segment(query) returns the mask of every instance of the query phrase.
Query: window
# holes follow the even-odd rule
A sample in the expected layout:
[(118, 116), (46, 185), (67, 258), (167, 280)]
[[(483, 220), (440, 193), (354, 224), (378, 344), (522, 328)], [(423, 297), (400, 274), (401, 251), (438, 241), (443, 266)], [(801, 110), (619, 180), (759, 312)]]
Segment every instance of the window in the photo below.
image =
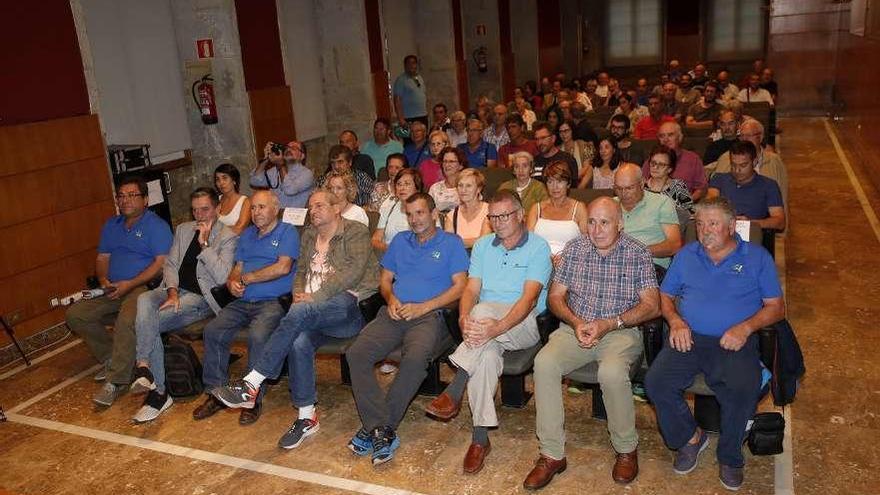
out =
[(606, 57), (605, 64), (611, 66), (640, 65), (660, 63), (662, 55), (662, 13), (660, 0), (609, 0), (607, 7)]
[(711, 0), (710, 4), (708, 32), (708, 55), (710, 59), (716, 60), (745, 59), (761, 56), (764, 47), (765, 13), (763, 6), (763, 0)]

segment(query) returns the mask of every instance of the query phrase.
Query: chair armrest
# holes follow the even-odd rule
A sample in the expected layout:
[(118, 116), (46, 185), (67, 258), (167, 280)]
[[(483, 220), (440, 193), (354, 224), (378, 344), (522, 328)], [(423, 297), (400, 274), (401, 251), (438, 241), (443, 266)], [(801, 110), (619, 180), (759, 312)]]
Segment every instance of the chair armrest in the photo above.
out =
[(463, 340), (461, 329), (459, 323), (460, 314), (459, 307), (459, 301), (457, 300), (452, 303), (437, 310), (445, 322), (448, 332), (456, 344), (461, 343)]
[(642, 333), (645, 357), (648, 365), (650, 366), (663, 347), (665, 338), (664, 325), (665, 322), (661, 316), (642, 323), (639, 327)]
[(774, 363), (776, 352), (776, 345), (777, 331), (775, 326), (772, 325), (758, 330), (759, 346), (759, 350), (760, 358), (765, 367), (772, 372), (774, 369)]
[(380, 292), (378, 291), (371, 296), (358, 302), (358, 306), (364, 319), (364, 323), (369, 323), (375, 318), (379, 311), (386, 303)]
[(559, 328), (560, 320), (553, 314), (549, 308), (536, 316), (537, 327), (542, 344), (544, 345), (548, 342), (550, 334)]

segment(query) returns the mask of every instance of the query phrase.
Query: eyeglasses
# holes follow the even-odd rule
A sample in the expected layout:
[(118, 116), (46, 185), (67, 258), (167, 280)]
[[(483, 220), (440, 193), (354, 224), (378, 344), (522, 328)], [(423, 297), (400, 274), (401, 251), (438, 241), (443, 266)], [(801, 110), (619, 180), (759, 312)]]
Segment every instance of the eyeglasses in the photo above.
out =
[(663, 162), (659, 162), (655, 160), (651, 160), (649, 163), (651, 167), (655, 167), (659, 168), (664, 167), (668, 167), (670, 163)]
[(482, 129), (478, 128), (471, 128), (467, 129), (467, 132), (482, 132)]
[(116, 194), (115, 197), (117, 201), (122, 201), (128, 199), (128, 200), (132, 200), (139, 197), (143, 197), (144, 195), (140, 193), (130, 193), (126, 194)]
[(513, 215), (519, 211), (518, 209), (505, 213), (497, 214), (493, 215), (491, 214), (487, 215), (487, 219), (491, 222), (505, 222)]
[(460, 162), (456, 159), (452, 160), (443, 160), (442, 163), (445, 164), (459, 164)]
[(562, 133), (571, 133), (572, 131), (572, 129), (568, 128), (559, 128), (559, 132)]
[(643, 187), (641, 183), (637, 183), (632, 185), (626, 186), (620, 186), (614, 185), (613, 189), (618, 192), (632, 192), (640, 189)]

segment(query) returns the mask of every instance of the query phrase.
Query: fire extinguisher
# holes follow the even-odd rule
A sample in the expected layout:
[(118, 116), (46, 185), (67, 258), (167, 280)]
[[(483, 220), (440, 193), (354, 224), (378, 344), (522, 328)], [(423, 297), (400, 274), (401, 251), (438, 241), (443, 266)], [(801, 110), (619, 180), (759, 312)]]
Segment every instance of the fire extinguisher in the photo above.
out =
[(210, 74), (208, 74), (193, 83), (191, 91), (196, 105), (199, 109), (202, 121), (205, 125), (217, 124), (218, 118), (213, 85), (213, 80)]

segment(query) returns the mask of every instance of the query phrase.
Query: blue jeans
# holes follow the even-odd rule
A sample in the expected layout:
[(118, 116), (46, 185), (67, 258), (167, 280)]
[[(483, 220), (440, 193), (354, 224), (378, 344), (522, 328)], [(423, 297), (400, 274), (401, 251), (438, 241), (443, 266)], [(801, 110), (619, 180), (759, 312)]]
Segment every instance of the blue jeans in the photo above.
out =
[(244, 328), (248, 334), (248, 369), (252, 369), (261, 354), (283, 315), (283, 308), (277, 300), (248, 302), (238, 298), (224, 307), (214, 320), (204, 328), (204, 347), (203, 382), (207, 390), (226, 384), (228, 377), (229, 350), (239, 330)]
[(179, 288), (180, 310), (175, 312), (172, 308), (157, 311), (167, 298), (167, 293), (165, 289), (155, 289), (143, 293), (138, 297), (135, 327), (137, 340), (136, 345), (136, 361), (146, 361), (154, 377), (157, 392), (164, 393), (165, 387), (164, 349), (161, 338), (162, 333), (180, 329), (192, 323), (212, 316), (213, 312), (203, 296)]
[(703, 373), (707, 384), (715, 394), (721, 409), (721, 430), (716, 454), (719, 463), (734, 467), (741, 467), (745, 464), (742, 449), (747, 421), (753, 417), (761, 392), (761, 369), (757, 334), (751, 335), (744, 346), (737, 352), (725, 350), (719, 346), (720, 338), (693, 333), (693, 348), (687, 352), (680, 352), (666, 345), (653, 362), (646, 376), (645, 384), (647, 395), (654, 404), (661, 433), (669, 447), (676, 450), (684, 446), (696, 431), (697, 424), (683, 396), (685, 390), (692, 384), (697, 373)]
[(343, 292), (320, 302), (297, 303), (292, 305), (287, 315), (282, 319), (278, 328), (269, 339), (264, 351), (251, 369), (269, 378), (277, 378), (282, 368), (285, 356), (288, 360), (290, 394), (294, 405), (299, 408), (317, 403), (317, 395), (315, 381), (315, 351), (330, 338), (347, 338), (357, 335), (364, 325), (363, 318), (358, 307), (357, 298), (348, 292)]

